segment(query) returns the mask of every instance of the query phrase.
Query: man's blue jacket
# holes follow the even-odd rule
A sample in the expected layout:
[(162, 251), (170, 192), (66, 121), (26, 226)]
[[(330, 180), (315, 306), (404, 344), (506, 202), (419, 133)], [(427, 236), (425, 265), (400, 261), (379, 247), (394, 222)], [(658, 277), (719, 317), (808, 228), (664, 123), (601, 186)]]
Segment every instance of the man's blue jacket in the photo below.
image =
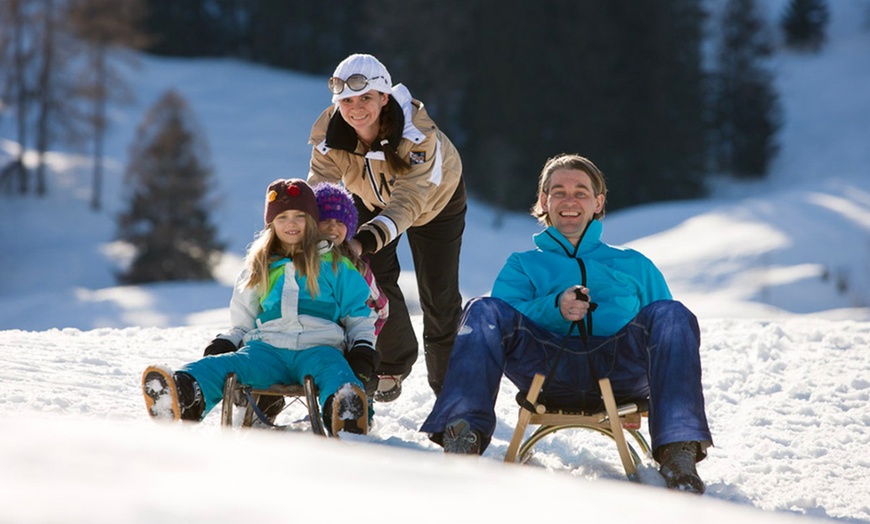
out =
[(592, 302), (597, 303), (597, 308), (592, 314), (591, 335), (602, 336), (613, 335), (634, 318), (641, 308), (655, 301), (672, 298), (664, 277), (655, 265), (642, 254), (632, 249), (611, 246), (601, 241), (602, 223), (593, 219), (576, 249), (556, 228), (551, 226), (533, 237), (538, 249), (511, 254), (495, 282), (490, 296), (502, 299), (542, 327), (557, 334), (567, 334), (571, 323), (562, 317), (559, 308), (561, 293), (574, 284), (587, 286)]

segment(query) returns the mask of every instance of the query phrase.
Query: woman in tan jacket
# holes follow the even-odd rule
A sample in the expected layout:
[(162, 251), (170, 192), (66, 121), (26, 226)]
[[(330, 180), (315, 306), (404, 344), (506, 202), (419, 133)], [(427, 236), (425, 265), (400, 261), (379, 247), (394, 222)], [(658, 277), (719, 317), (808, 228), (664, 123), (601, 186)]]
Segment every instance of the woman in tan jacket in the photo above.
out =
[(429, 384), (437, 395), (440, 391), (461, 312), (458, 272), (461, 240), (465, 225), (466, 197), (460, 156), (451, 142), (428, 115), (421, 102), (412, 98), (407, 88), (401, 84), (393, 86), (389, 71), (372, 55), (354, 54), (342, 61), (329, 81), (333, 104), (323, 112), (313, 126), (309, 142), (313, 145), (308, 183), (341, 182), (354, 196), (361, 224), (352, 243), (359, 253), (367, 258), (377, 281), (389, 299), (390, 315), (378, 337), (377, 346), (382, 359), (378, 371), (380, 378), (375, 400), (389, 403), (401, 394), (401, 380), (407, 377), (418, 354), (418, 346), (398, 279), (401, 271), (396, 253), (398, 239), (406, 232), (414, 262), (424, 323), (423, 336)]

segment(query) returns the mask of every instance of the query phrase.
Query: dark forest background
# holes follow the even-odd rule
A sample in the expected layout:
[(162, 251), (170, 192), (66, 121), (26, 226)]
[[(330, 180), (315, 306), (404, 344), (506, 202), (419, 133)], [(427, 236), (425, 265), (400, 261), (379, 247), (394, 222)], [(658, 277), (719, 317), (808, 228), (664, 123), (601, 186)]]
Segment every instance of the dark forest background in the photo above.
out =
[[(775, 26), (766, 23), (755, 0), (541, 0), (333, 0), (329, 3), (289, 0), (0, 0), (0, 117), (16, 118), (21, 155), (0, 170), (0, 189), (25, 193), (34, 185), (21, 156), (28, 146), (42, 152), (66, 135), (92, 139), (95, 163), (93, 208), (100, 208), (101, 148), (106, 106), (123, 98), (124, 78), (113, 70), (112, 54), (124, 47), (159, 55), (182, 57), (230, 57), (323, 76), (325, 80), (344, 57), (357, 51), (375, 54), (388, 67), (395, 83), (405, 83), (461, 151), (468, 186), (475, 197), (504, 209), (527, 210), (539, 170), (547, 158), (562, 152), (579, 152), (603, 168), (609, 184), (609, 210), (647, 202), (704, 197), (706, 180), (712, 174), (746, 178), (763, 177), (777, 150), (776, 136), (783, 120), (767, 60), (779, 42), (799, 52), (816, 52), (823, 47), (827, 0), (791, 0)], [(42, 162), (35, 175), (38, 195), (46, 190)], [(87, 111), (66, 102), (79, 99), (92, 104)]]
[[(727, 139), (713, 127), (723, 124), (723, 97), (741, 94), (716, 88), (714, 81), (722, 80), (717, 55), (702, 56), (705, 39), (722, 31), (697, 0), (551, 0), (536, 2), (517, 0), (371, 0), (365, 1), (335, 0), (327, 4), (278, 0), (149, 0), (148, 31), (157, 38), (148, 51), (170, 56), (233, 56), (278, 67), (330, 76), (338, 62), (355, 51), (375, 54), (390, 70), (394, 83), (404, 82), (461, 150), (469, 189), (480, 199), (507, 209), (527, 209), (541, 167), (547, 158), (561, 152), (578, 152), (594, 160), (608, 176), (610, 210), (652, 201), (703, 197), (706, 175), (714, 172), (743, 177), (761, 177), (775, 151), (774, 138), (778, 125), (777, 100), (764, 70), (765, 49), (750, 49), (748, 70), (727, 72), (741, 76), (742, 96), (762, 102), (769, 107), (752, 107), (758, 119), (747, 124), (763, 130), (755, 161), (733, 164), (714, 139)], [(733, 55), (747, 52), (734, 47), (771, 36), (752, 1), (731, 1), (744, 21), (728, 21), (743, 32), (729, 50), (716, 43), (719, 54)]]

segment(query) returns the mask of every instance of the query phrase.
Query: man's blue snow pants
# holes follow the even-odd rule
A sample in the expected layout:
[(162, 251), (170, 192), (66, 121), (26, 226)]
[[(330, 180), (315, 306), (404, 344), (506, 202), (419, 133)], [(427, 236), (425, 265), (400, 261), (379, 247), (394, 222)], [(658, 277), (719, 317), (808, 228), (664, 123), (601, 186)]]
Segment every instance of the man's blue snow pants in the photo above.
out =
[(227, 373), (236, 373), (239, 382), (257, 389), (265, 389), (275, 384), (301, 384), (306, 375), (312, 375), (319, 392), (320, 406), (344, 384), (351, 383), (363, 388), (362, 384), (355, 376), (348, 363), (339, 349), (329, 346), (319, 346), (301, 350), (294, 350), (278, 348), (259, 341), (252, 341), (236, 352), (209, 356), (184, 366), (179, 371), (187, 373), (194, 377), (201, 389), (206, 404), (203, 416), (223, 399), (223, 387)]
[(496, 426), (494, 406), (503, 374), (522, 391), (527, 391), (536, 372), (548, 375), (560, 352), (557, 369), (544, 388), (549, 403), (562, 405), (585, 405), (601, 398), (597, 379), (606, 377), (610, 379), (617, 402), (650, 397), (649, 427), (653, 450), (665, 444), (682, 441), (700, 441), (704, 450), (712, 441), (706, 418), (701, 380), (700, 348), (700, 331), (696, 317), (680, 302), (668, 300), (654, 302), (643, 308), (632, 321), (613, 336), (590, 336), (585, 346), (580, 336), (571, 337), (546, 331), (499, 298), (480, 297), (469, 301), (465, 308), (449, 363), (444, 386), (421, 430), (436, 435), (443, 433), (445, 426), (455, 419), (466, 419), (481, 435), (485, 445), (489, 443)]

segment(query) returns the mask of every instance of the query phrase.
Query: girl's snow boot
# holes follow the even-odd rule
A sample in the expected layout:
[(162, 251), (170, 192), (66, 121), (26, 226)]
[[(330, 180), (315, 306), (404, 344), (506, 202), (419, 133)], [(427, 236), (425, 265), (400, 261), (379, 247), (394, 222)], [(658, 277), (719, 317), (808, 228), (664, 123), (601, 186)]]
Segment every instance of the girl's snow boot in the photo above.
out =
[(177, 421), (175, 420), (201, 421), (205, 405), (200, 387), (192, 376), (184, 372), (174, 373), (169, 369), (161, 366), (149, 366), (142, 375), (142, 389), (149, 415), (158, 420)]
[(366, 434), (368, 430), (368, 403), (366, 395), (362, 389), (355, 385), (348, 383), (343, 386), (331, 397), (326, 401), (324, 415), (325, 422), (330, 433), (334, 436), (340, 431), (358, 434)]

